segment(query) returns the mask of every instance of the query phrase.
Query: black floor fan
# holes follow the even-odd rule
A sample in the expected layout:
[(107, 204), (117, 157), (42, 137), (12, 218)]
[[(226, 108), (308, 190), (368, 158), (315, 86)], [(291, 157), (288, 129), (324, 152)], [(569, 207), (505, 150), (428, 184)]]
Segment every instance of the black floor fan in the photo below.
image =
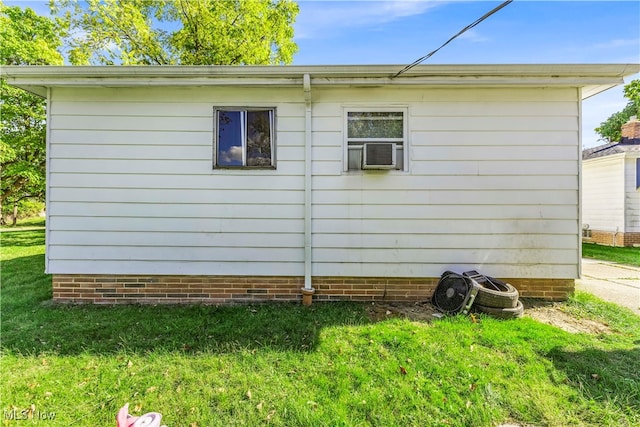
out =
[(450, 271), (445, 271), (442, 275), (432, 297), (432, 303), (441, 311), (448, 314), (453, 314), (460, 313), (467, 314), (473, 303), (478, 292), (479, 286), (477, 282), (473, 279)]

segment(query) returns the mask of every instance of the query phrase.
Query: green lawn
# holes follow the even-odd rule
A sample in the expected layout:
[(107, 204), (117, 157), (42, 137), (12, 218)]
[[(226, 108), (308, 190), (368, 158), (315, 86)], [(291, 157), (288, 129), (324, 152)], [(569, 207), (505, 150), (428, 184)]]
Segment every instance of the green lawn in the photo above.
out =
[(629, 265), (640, 266), (640, 248), (636, 247), (614, 247), (599, 245), (591, 243), (583, 243), (582, 249), (583, 251), (583, 257), (598, 259)]
[(15, 425), (72, 426), (113, 426), (116, 411), (128, 401), (132, 413), (161, 412), (168, 427), (247, 425), (307, 426), (495, 426), (506, 421), (539, 426), (640, 426), (640, 317), (583, 293), (560, 307), (567, 313), (607, 323), (612, 333), (599, 335), (571, 334), (528, 318), (507, 321), (459, 316), (426, 323), (396, 318), (374, 322), (367, 314), (367, 305), (328, 303), (304, 307), (292, 304), (225, 307), (203, 306), (60, 306), (51, 303), (50, 279), (44, 273), (43, 230), (2, 231), (2, 327), (0, 389), (4, 425), (14, 425), (8, 418), (34, 414), (34, 420)]
[(45, 219), (40, 217), (35, 217), (31, 218), (23, 219), (18, 220), (16, 226), (9, 224), (0, 226), (0, 229), (5, 230), (23, 230), (27, 228), (39, 228), (45, 226)]

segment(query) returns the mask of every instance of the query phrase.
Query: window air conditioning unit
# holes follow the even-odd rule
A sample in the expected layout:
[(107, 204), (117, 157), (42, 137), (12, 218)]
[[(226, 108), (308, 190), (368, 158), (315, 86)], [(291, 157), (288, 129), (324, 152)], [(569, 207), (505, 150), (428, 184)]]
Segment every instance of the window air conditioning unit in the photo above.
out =
[(363, 147), (362, 164), (362, 169), (396, 169), (396, 143), (365, 143)]

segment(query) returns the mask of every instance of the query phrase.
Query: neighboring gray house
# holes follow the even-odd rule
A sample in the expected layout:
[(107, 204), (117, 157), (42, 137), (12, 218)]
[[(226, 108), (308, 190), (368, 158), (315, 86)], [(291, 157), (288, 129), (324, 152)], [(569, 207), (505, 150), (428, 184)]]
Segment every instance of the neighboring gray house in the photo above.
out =
[(4, 67), (1, 74), (11, 83), (48, 99), (46, 272), (53, 275), (53, 296), (56, 301), (107, 303), (134, 302), (228, 302), (299, 299), (303, 287), (317, 299), (392, 300), (424, 300), (429, 298), (442, 272), (475, 269), (512, 282), (523, 295), (562, 300), (573, 291), (581, 260), (580, 169), (582, 99), (622, 83), (622, 77), (640, 71), (638, 64), (563, 65), (425, 65), (394, 78), (400, 66), (114, 67)]
[(640, 122), (634, 117), (622, 127), (622, 140), (588, 149), (583, 151), (582, 177), (583, 233), (584, 241), (613, 246), (640, 246)]

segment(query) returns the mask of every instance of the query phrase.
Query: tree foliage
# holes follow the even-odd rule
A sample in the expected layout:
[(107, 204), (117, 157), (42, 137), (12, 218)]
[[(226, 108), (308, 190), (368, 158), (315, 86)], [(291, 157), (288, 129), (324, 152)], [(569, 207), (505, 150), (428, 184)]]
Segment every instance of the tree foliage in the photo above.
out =
[(628, 84), (624, 86), (624, 96), (630, 100), (630, 103), (634, 104), (636, 108), (635, 115), (640, 117), (640, 78), (632, 81)]
[(122, 0), (59, 0), (51, 3), (53, 11), (62, 17), (68, 26), (69, 32), (66, 42), (69, 47), (69, 57), (72, 63), (82, 64), (163, 65), (174, 64), (191, 65), (282, 64), (291, 62), (297, 47), (293, 40), (293, 23), (298, 12), (298, 5), (288, 0)]
[[(64, 60), (59, 51), (64, 45), (68, 61), (75, 65), (135, 65), (283, 64), (291, 62), (297, 47), (293, 40), (293, 23), (298, 12), (297, 4), (288, 0), (85, 0), (51, 0), (51, 10), (59, 17), (53, 18), (39, 16), (29, 8), (9, 7), (0, 2), (0, 63), (4, 65), (62, 65)], [(1, 189), (0, 205), (16, 205), (21, 199), (33, 197), (43, 200), (45, 189), (45, 148), (46, 112), (45, 101), (36, 96), (9, 86), (3, 79), (0, 83), (2, 113), (0, 134)]]
[(640, 116), (640, 80), (637, 79), (624, 86), (624, 95), (629, 101), (623, 110), (620, 111), (613, 114), (603, 122), (594, 130), (600, 135), (602, 139), (608, 142), (620, 141), (621, 137), (621, 126), (628, 121), (631, 116)]
[[(32, 197), (44, 201), (46, 158), (45, 153), (46, 105), (43, 99), (19, 89), (9, 86), (4, 79), (0, 79), (0, 107), (1, 111), (0, 126), (0, 176), (1, 186), (0, 201), (2, 206), (15, 205), (22, 199)], [(57, 50), (61, 45), (60, 33), (61, 29), (58, 22), (49, 18), (40, 16), (28, 8), (10, 7), (0, 3), (0, 64), (5, 65), (42, 65), (46, 64), (59, 65), (63, 64), (63, 58)]]

